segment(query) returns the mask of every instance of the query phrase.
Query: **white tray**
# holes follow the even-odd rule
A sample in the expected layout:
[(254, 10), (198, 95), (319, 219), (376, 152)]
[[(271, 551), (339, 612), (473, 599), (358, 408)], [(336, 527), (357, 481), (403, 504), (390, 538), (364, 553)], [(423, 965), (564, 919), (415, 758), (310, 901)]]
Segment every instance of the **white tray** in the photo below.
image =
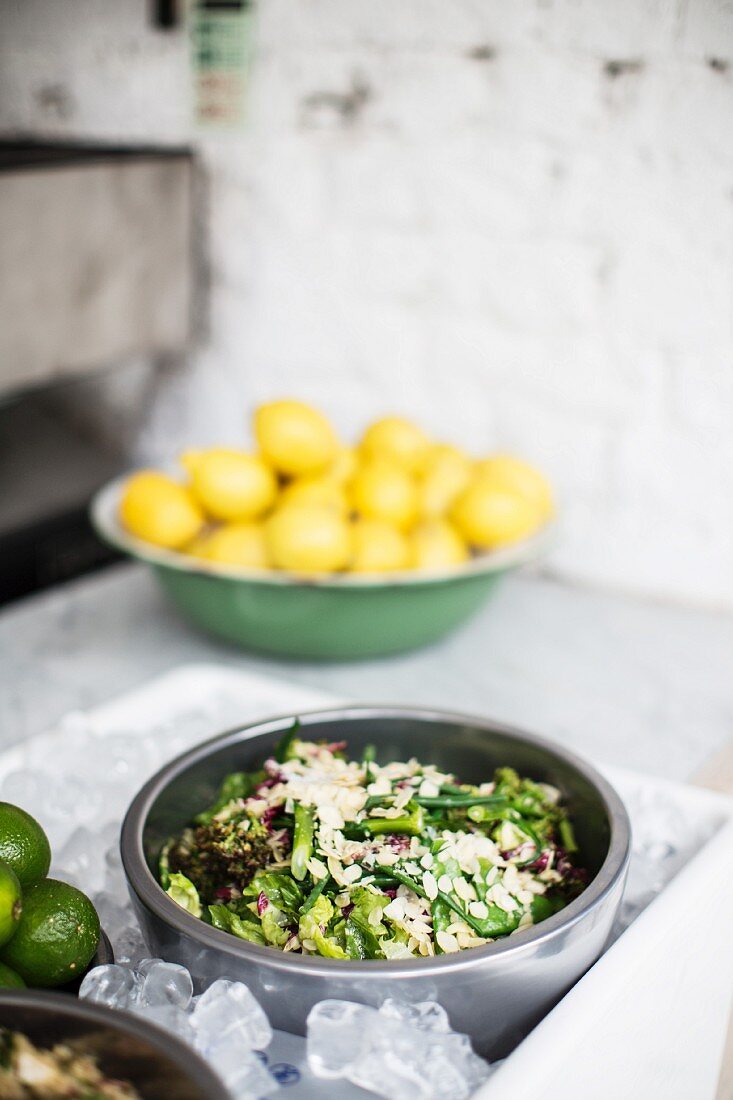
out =
[[(665, 803), (669, 833), (684, 837), (686, 850), (664, 860), (665, 837), (659, 837), (659, 865), (653, 877), (667, 883), (629, 927), (618, 926), (616, 942), (476, 1093), (474, 1100), (532, 1099), (595, 1100), (663, 1096), (667, 1100), (706, 1100), (714, 1098), (733, 982), (733, 937), (730, 932), (733, 891), (733, 799), (694, 788), (603, 766), (629, 807), (634, 824), (657, 799)], [(280, 680), (212, 665), (186, 665), (90, 712), (69, 715), (51, 731), (0, 754), (0, 782), (17, 770), (47, 760), (82, 722), (101, 738), (118, 734), (137, 737), (167, 757), (226, 728), (276, 714), (337, 703), (334, 697)], [(363, 1090), (312, 1079), (304, 1065), (304, 1040), (278, 1032), (267, 1053), (270, 1064), (277, 1064), (286, 1087), (277, 1094), (292, 1100), (369, 1097)], [(639, 876), (651, 864), (632, 861), (632, 891), (638, 895), (645, 887)], [(27, 806), (45, 825), (43, 806)]]

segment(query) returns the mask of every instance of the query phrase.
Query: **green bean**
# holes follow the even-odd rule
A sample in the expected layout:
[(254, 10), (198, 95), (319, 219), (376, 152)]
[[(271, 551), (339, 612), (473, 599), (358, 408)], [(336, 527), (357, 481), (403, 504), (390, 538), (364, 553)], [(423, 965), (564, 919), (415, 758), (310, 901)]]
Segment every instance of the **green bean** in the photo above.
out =
[(509, 804), (504, 796), (488, 795), (484, 796), (467, 794), (463, 793), (462, 795), (450, 795), (431, 797), (414, 796), (414, 800), (417, 804), (427, 808), (461, 808), (481, 805), (486, 806), (495, 806), (504, 808)]
[(503, 806), (489, 807), (478, 805), (467, 808), (467, 817), (473, 822), (477, 824), (493, 823), (499, 820), (505, 820), (514, 823), (521, 821), (521, 813), (507, 804)]
[(362, 760), (362, 765), (365, 773), (364, 784), (366, 786), (373, 781), (373, 773), (370, 765), (375, 762), (376, 754), (376, 748), (373, 744), (369, 744), (363, 749)]
[(300, 910), (301, 917), (308, 912), (315, 904), (318, 899), (324, 891), (331, 877), (328, 873), (325, 877), (320, 880), (313, 888), (308, 895)]
[(278, 743), (275, 749), (274, 758), (280, 764), (293, 757), (293, 744), (296, 739), (301, 726), (300, 719), (296, 717), (292, 726)]
[(437, 935), (438, 931), (446, 931), (450, 923), (450, 910), (441, 899), (437, 898), (431, 902), (432, 923), (434, 946), (436, 954), (444, 954), (443, 950), (438, 942)]
[[(389, 873), (378, 874), (373, 874), (369, 873), (368, 876), (370, 883), (378, 887), (390, 887), (397, 884), (397, 880)], [(367, 876), (365, 873), (365, 879)]]
[(576, 841), (572, 824), (567, 818), (562, 818), (559, 823), (559, 829), (562, 846), (567, 853), (578, 852), (578, 846)]
[(300, 881), (304, 880), (307, 870), (307, 862), (311, 857), (313, 849), (314, 819), (314, 808), (298, 803), (295, 808), (294, 818), (295, 818), (291, 859), (291, 871), (294, 878)]
[(430, 826), (438, 831), (445, 830), (455, 830), (456, 826), (456, 821), (443, 817), (437, 817), (430, 815), (426, 815), (424, 822), (426, 826)]
[(547, 810), (537, 798), (530, 794), (524, 794), (510, 801), (510, 806), (523, 815), (535, 818), (543, 818), (546, 814)]
[[(455, 912), (480, 936), (484, 935), (481, 922), (465, 912), (461, 904), (439, 889), (437, 897), (447, 906)], [(409, 876), (393, 868), (392, 874), (399, 882), (413, 890), (420, 897), (427, 898), (427, 894), (421, 884), (417, 882)]]
[(395, 818), (368, 818), (345, 830), (345, 837), (354, 839), (363, 836), (372, 836), (388, 834), (394, 834), (420, 836), (424, 827), (424, 815), (421, 807), (417, 807), (410, 814)]

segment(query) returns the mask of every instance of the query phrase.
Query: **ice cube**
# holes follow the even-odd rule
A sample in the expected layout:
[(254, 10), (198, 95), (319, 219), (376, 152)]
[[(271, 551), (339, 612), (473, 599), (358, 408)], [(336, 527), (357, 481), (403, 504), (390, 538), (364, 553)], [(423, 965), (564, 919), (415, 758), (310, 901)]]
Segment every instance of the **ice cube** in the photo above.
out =
[(26, 759), (29, 767), (33, 770), (41, 769), (59, 778), (71, 773), (78, 773), (79, 762), (83, 760), (88, 745), (93, 734), (86, 715), (78, 711), (67, 715), (60, 721), (57, 728), (48, 734), (31, 739), (27, 747)]
[(136, 984), (135, 975), (129, 968), (116, 964), (107, 964), (94, 968), (87, 972), (80, 986), (79, 997), (97, 1003), (118, 1009), (128, 1009), (134, 999)]
[(103, 885), (103, 891), (110, 896), (115, 898), (120, 905), (124, 906), (127, 902), (129, 894), (128, 893), (127, 881), (121, 868), (115, 869), (106, 868)]
[(47, 816), (43, 813), (45, 800), (48, 793), (50, 777), (44, 771), (24, 768), (9, 772), (0, 785), (0, 795), (3, 799), (22, 806), (30, 813), (39, 818)]
[(170, 1032), (193, 1046), (194, 1036), (191, 1026), (191, 1018), (183, 1009), (176, 1005), (170, 1004), (160, 1004), (144, 1006), (138, 1005), (134, 1006), (136, 1013), (156, 1025)]
[(103, 886), (104, 892), (126, 904), (128, 897), (127, 883), (122, 864), (118, 841), (119, 829), (116, 823), (113, 827), (115, 835), (114, 841), (106, 850), (104, 854), (104, 869), (105, 869)]
[(145, 957), (149, 950), (135, 921), (130, 911), (127, 926), (113, 938), (113, 944), (116, 958), (119, 962), (128, 964), (135, 967), (139, 960)]
[(245, 984), (224, 979), (218, 979), (197, 999), (191, 1020), (197, 1032), (197, 1043), (204, 1052), (218, 1043), (224, 1037), (249, 1049), (261, 1049), (267, 1046), (272, 1038), (272, 1029), (264, 1012)]
[(111, 734), (106, 736), (91, 738), (85, 752), (84, 764), (86, 775), (95, 775), (99, 782), (122, 784), (126, 789), (147, 777), (151, 770), (151, 752), (143, 737), (123, 734)]
[(398, 1019), (422, 1030), (445, 1032), (450, 1031), (450, 1024), (448, 1016), (444, 1008), (436, 1002), (429, 1001), (425, 1002), (409, 1003), (395, 1000), (390, 998), (384, 1001), (379, 1010), (380, 1014), (388, 1018)]
[(117, 898), (104, 892), (94, 893), (93, 901), (103, 928), (109, 937), (114, 942), (118, 936), (130, 929), (134, 922), (131, 910)]
[(69, 878), (75, 883), (83, 883), (84, 892), (95, 893), (104, 887), (106, 872), (103, 846), (98, 835), (91, 832), (86, 826), (79, 826), (72, 834), (60, 850), (54, 862), (54, 874), (65, 880)]
[(319, 1077), (338, 1078), (347, 1075), (351, 1066), (356, 1064), (369, 1053), (369, 1023), (375, 1010), (361, 1005), (339, 1000), (325, 1000), (314, 1006), (307, 1019), (307, 1054), (310, 1067)]
[(708, 837), (709, 833), (707, 826), (697, 823), (685, 806), (680, 805), (674, 793), (660, 788), (655, 784), (641, 783), (625, 790), (625, 802), (631, 818), (632, 830), (632, 853), (623, 901), (611, 934), (612, 940), (618, 937), (654, 899)]
[(164, 959), (157, 957), (147, 957), (147, 956), (140, 959), (136, 967), (138, 974), (142, 977), (146, 976), (149, 971), (159, 963), (163, 963)]
[(138, 972), (143, 980), (139, 996), (139, 1005), (146, 1006), (173, 1005), (184, 1010), (188, 1007), (192, 997), (193, 987), (191, 976), (187, 969), (180, 965), (160, 960), (144, 960), (152, 963), (144, 971), (140, 965)]
[(94, 895), (92, 899), (99, 916), (101, 925), (111, 941), (117, 961), (135, 964), (150, 954), (145, 944), (139, 927), (129, 904), (125, 904), (118, 898), (105, 891)]
[(316, 1075), (324, 1077), (344, 1077), (359, 1086), (394, 1100), (466, 1100), (490, 1074), (490, 1068), (473, 1051), (468, 1037), (445, 1029), (447, 1021), (439, 1006), (426, 1002), (411, 1007), (394, 1002), (388, 1003), (385, 1011), (341, 1001), (331, 1000), (316, 1005), (309, 1015), (307, 1025), (307, 1054), (309, 1066)]
[(0, 789), (0, 798), (20, 805), (40, 821), (48, 835), (54, 851), (64, 845), (77, 826), (95, 823), (95, 829), (100, 823), (102, 804), (101, 793), (94, 786), (83, 783), (75, 776), (69, 775), (62, 778), (42, 770), (29, 770), (23, 769), (11, 773), (6, 777)]
[(99, 833), (101, 844), (105, 854), (105, 859), (108, 863), (111, 857), (115, 863), (121, 865), (121, 858), (119, 845), (121, 828), (119, 821), (113, 820), (106, 823)]
[(102, 811), (102, 793), (92, 784), (83, 782), (73, 776), (67, 776), (61, 784), (54, 779), (50, 784), (44, 805), (47, 815), (57, 819), (82, 824), (94, 823), (98, 825)]
[(227, 1038), (210, 1050), (209, 1058), (215, 1069), (237, 1100), (258, 1100), (262, 1097), (270, 1095), (280, 1087), (259, 1057), (250, 1050), (240, 1048), (237, 1044), (232, 1044)]

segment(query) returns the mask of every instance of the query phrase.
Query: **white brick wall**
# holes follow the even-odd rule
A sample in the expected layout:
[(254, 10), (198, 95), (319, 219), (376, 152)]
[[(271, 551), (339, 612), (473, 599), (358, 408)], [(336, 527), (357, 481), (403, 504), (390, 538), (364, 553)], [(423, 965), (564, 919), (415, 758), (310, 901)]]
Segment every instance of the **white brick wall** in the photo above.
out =
[(166, 376), (138, 448), (157, 453), (194, 441), (238, 436), (245, 404), (288, 391), (323, 404), (349, 434), (379, 410), (410, 411), (429, 428), (479, 449), (511, 447), (547, 467), (564, 500), (565, 528), (551, 567), (568, 578), (733, 608), (733, 3), (729, 0), (586, 0), (262, 0), (247, 131), (216, 139), (191, 129), (186, 34), (151, 30), (145, 0), (6, 0), (0, 7), (0, 127), (4, 130), (115, 139), (196, 140), (208, 170), (211, 301), (209, 332), (183, 375)]

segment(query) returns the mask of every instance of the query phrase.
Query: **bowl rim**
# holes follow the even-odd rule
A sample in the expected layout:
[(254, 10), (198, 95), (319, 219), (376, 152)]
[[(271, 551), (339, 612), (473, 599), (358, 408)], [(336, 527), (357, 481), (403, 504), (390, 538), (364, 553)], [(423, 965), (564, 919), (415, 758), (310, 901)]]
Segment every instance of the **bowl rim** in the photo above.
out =
[(307, 587), (333, 590), (428, 586), (498, 573), (530, 563), (539, 558), (555, 541), (558, 521), (549, 519), (535, 535), (498, 550), (483, 553), (455, 566), (433, 570), (355, 574), (347, 573), (305, 575), (281, 570), (256, 570), (205, 562), (181, 553), (154, 546), (128, 533), (117, 519), (122, 488), (131, 474), (125, 474), (109, 482), (97, 491), (91, 501), (89, 513), (93, 528), (103, 541), (126, 554), (152, 565), (191, 575), (250, 583), (265, 587)]
[(500, 733), (540, 749), (574, 769), (597, 790), (606, 811), (610, 827), (610, 845), (599, 871), (585, 890), (561, 911), (534, 926), (493, 943), (452, 954), (405, 960), (342, 960), (293, 954), (243, 941), (196, 918), (169, 898), (149, 869), (143, 852), (143, 829), (153, 802), (172, 780), (218, 748), (285, 730), (295, 717), (293, 712), (230, 729), (177, 756), (147, 781), (133, 799), (124, 818), (120, 838), (121, 857), (128, 885), (146, 909), (175, 929), (177, 933), (191, 937), (201, 945), (290, 974), (295, 968), (316, 977), (417, 976), (438, 971), (457, 973), (486, 959), (523, 956), (578, 923), (591, 911), (597, 909), (625, 875), (631, 853), (631, 826), (626, 808), (612, 785), (584, 759), (547, 739), (506, 723), (431, 707), (385, 704), (349, 704), (296, 712), (306, 733), (310, 724), (369, 717), (376, 719), (411, 719), (421, 722), (446, 722), (469, 726), (481, 733)]
[(19, 1007), (52, 1013), (55, 1018), (71, 1018), (107, 1027), (115, 1031), (122, 1032), (149, 1044), (172, 1060), (189, 1079), (203, 1090), (203, 1095), (212, 1100), (228, 1100), (230, 1093), (215, 1071), (192, 1047), (171, 1033), (143, 1017), (137, 1017), (129, 1012), (86, 1001), (70, 998), (62, 993), (28, 989), (12, 990), (0, 990), (0, 1008)]

